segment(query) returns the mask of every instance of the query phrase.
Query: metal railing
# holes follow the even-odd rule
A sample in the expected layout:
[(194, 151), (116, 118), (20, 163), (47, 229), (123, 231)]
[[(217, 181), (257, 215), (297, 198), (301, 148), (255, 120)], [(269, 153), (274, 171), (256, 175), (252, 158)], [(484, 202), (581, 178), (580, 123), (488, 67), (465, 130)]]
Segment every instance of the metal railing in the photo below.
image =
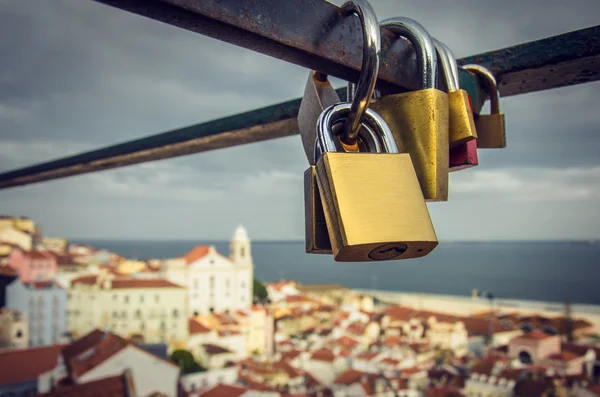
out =
[[(358, 17), (343, 16), (338, 7), (324, 0), (244, 0), (95, 0), (101, 3), (220, 40), (292, 63), (350, 81), (357, 82), (361, 65), (362, 37)], [(83, 174), (283, 137), (299, 133), (296, 118), (300, 102), (300, 98), (247, 112), (162, 133), (131, 141), (0, 174), (0, 189), (4, 189)], [(476, 62), (490, 69), (497, 78), (501, 95), (505, 97), (600, 80), (600, 25), (458, 60), (459, 65)], [(414, 53), (408, 42), (395, 41), (392, 33), (382, 29), (382, 58), (377, 87), (385, 93), (400, 92), (418, 88), (418, 74), (415, 68)], [(479, 111), (486, 99), (481, 94), (477, 77), (461, 69), (459, 85), (471, 95), (475, 112)], [(338, 89), (341, 98), (345, 97), (346, 89)]]

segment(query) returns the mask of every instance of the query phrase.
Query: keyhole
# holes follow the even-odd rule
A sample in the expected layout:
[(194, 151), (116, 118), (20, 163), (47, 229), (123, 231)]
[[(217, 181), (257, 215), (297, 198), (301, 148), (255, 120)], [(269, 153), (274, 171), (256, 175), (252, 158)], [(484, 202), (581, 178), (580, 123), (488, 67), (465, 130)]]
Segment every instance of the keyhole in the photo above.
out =
[(408, 248), (406, 244), (400, 243), (389, 243), (378, 247), (372, 250), (368, 255), (370, 259), (375, 260), (389, 260), (397, 257), (403, 254)]

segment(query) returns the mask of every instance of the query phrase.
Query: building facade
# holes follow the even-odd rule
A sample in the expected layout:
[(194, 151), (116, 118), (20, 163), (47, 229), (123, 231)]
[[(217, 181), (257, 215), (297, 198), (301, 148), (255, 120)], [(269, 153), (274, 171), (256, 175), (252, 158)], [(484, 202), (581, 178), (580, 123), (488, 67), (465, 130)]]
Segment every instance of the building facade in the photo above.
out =
[(67, 307), (67, 296), (68, 292), (53, 281), (44, 281), (28, 283), (24, 283), (20, 280), (15, 280), (6, 287), (6, 309), (19, 311), (27, 317), (28, 321), (29, 347), (48, 345), (58, 343), (62, 340), (63, 336), (67, 329), (66, 313)]
[(28, 331), (28, 323), (25, 315), (17, 311), (0, 308), (0, 348), (16, 348), (20, 349), (27, 348), (29, 340)]
[(31, 250), (33, 245), (33, 235), (21, 230), (10, 227), (0, 228), (0, 241), (16, 245), (24, 250)]
[(186, 288), (163, 279), (121, 278), (108, 275), (90, 275), (72, 279), (68, 305), (68, 327), (75, 337), (85, 334), (97, 328), (109, 330), (123, 337), (141, 335), (146, 343), (185, 343), (188, 337), (187, 324), (187, 293)]
[(242, 226), (238, 226), (230, 243), (230, 256), (226, 257), (218, 253), (214, 246), (197, 246), (183, 257), (164, 261), (162, 272), (163, 276), (170, 281), (184, 286), (188, 289), (189, 307), (188, 315), (196, 316), (214, 312), (222, 312), (249, 309), (252, 304), (253, 270), (250, 241), (246, 229)]
[(9, 258), (9, 265), (15, 269), (23, 282), (33, 282), (53, 279), (57, 271), (57, 257), (48, 251), (33, 250), (29, 251), (24, 251), (20, 249), (13, 249)]

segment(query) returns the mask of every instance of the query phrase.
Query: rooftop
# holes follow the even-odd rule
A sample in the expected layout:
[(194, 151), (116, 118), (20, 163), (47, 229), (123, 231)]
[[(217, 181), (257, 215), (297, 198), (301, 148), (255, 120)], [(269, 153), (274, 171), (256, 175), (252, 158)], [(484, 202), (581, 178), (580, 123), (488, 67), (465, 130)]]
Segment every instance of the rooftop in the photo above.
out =
[(2, 365), (3, 369), (0, 372), (0, 385), (1, 385), (37, 379), (41, 374), (51, 371), (56, 367), (59, 361), (60, 353), (62, 346), (60, 345), (48, 346), (22, 349), (0, 350), (0, 363), (10, 363), (10, 365)]
[(205, 351), (208, 355), (215, 355), (228, 353), (232, 353), (231, 351), (225, 348), (218, 345), (212, 344), (202, 344), (203, 347)]
[(60, 387), (50, 392), (36, 395), (39, 397), (128, 397), (131, 395), (128, 391), (128, 382), (130, 381), (125, 374), (121, 375), (108, 377), (80, 384), (69, 386)]
[(246, 388), (235, 386), (219, 384), (203, 392), (198, 395), (200, 397), (238, 397), (240, 396), (248, 391)]

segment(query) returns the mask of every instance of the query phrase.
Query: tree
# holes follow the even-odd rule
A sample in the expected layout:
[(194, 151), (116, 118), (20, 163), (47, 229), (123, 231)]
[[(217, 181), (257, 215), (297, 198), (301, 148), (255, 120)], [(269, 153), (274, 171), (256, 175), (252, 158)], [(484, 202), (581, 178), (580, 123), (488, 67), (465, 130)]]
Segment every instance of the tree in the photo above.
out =
[(255, 302), (265, 304), (263, 303), (268, 303), (268, 293), (266, 288), (263, 283), (256, 279), (254, 279), (253, 284), (253, 294), (254, 300)]
[(170, 359), (179, 366), (182, 374), (187, 374), (197, 372), (203, 372), (207, 370), (196, 362), (193, 356), (189, 351), (182, 349), (177, 349), (171, 354)]

